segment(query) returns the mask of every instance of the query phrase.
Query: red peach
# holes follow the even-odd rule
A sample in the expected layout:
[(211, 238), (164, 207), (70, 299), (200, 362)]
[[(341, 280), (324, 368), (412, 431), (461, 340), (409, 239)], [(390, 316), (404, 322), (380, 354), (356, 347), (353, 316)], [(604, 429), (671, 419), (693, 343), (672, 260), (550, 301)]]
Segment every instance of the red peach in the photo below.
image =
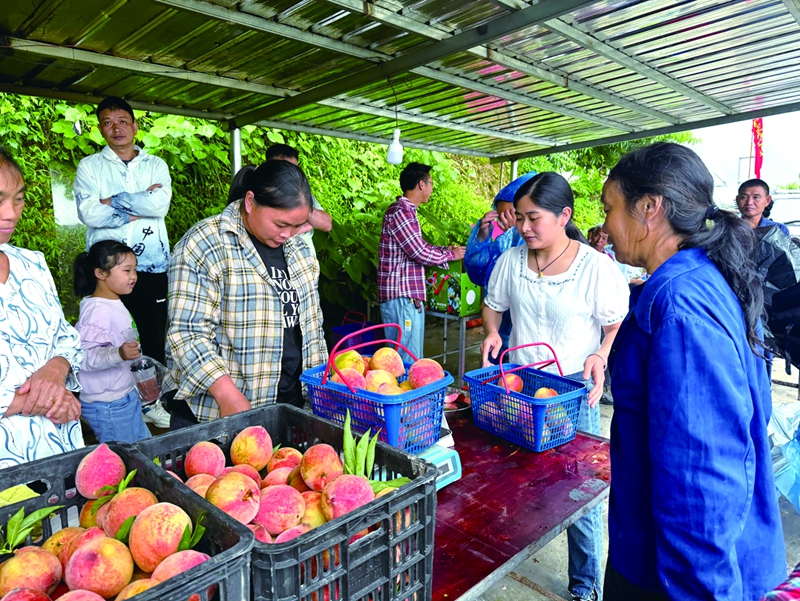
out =
[(90, 499), (82, 506), (79, 517), (79, 526), (85, 529), (97, 526), (97, 512), (92, 513), (92, 508), (96, 501), (95, 499)]
[(367, 372), (371, 370), (371, 364), (370, 362), (371, 358), (366, 356), (362, 356), (362, 360), (364, 365), (364, 369), (363, 373), (365, 376)]
[(307, 486), (311, 489), (320, 492), (322, 491), (327, 483), (339, 476), (343, 474), (343, 465), (338, 453), (332, 446), (325, 444), (317, 444), (309, 448), (303, 456), (300, 466), (300, 473)]
[(193, 476), (188, 479), (185, 485), (204, 498), (208, 488), (216, 479), (215, 477), (209, 474), (201, 473)]
[(510, 391), (517, 392), (522, 392), (524, 384), (522, 380), (518, 375), (514, 374), (507, 374), (500, 380), (498, 380), (498, 386), (503, 387), (504, 382)]
[(86, 590), (73, 590), (59, 597), (59, 601), (105, 601), (105, 599), (96, 593)]
[(305, 482), (302, 477), (300, 471), (300, 467), (298, 464), (292, 471), (289, 475), (287, 479), (288, 484), (302, 493), (306, 492), (311, 490)]
[(272, 455), (273, 449), (271, 437), (265, 428), (261, 426), (251, 426), (239, 432), (231, 443), (230, 454), (233, 465), (246, 464), (252, 466), (256, 471), (260, 471), (266, 467)]
[(272, 538), (265, 528), (260, 525), (251, 523), (246, 525), (254, 534), (256, 540), (268, 544), (273, 542)]
[(103, 597), (114, 597), (130, 582), (133, 574), (134, 564), (130, 552), (124, 543), (108, 537), (103, 537), (89, 542), (77, 549), (68, 562), (64, 577), (66, 583), (71, 590), (81, 589), (92, 591)]
[(306, 509), (301, 521), (302, 523), (306, 523), (314, 527), (318, 527), (327, 522), (327, 520), (321, 506), (321, 493), (314, 491), (309, 491), (301, 493), (306, 503)]
[(132, 556), (137, 565), (145, 572), (152, 572), (161, 561), (178, 550), (178, 546), (184, 531), (188, 526), (191, 532), (192, 528), (191, 519), (183, 509), (173, 504), (164, 501), (143, 510), (134, 522), (129, 535), (129, 544)]
[(184, 465), (184, 470), (187, 477), (191, 477), (197, 474), (202, 473), (210, 474), (216, 478), (220, 476), (225, 466), (225, 456), (222, 450), (216, 444), (205, 441), (201, 441), (196, 444), (190, 449), (185, 458)]
[(335, 519), (359, 507), (368, 503), (374, 499), (374, 494), (366, 478), (355, 475), (342, 475), (327, 484), (321, 495), (321, 508), (328, 521)]
[(49, 551), (58, 557), (63, 549), (70, 543), (70, 541), (81, 533), (85, 531), (85, 529), (80, 527), (67, 527), (53, 534), (46, 540), (42, 546), (42, 548)]
[(335, 355), (334, 362), (335, 366), (341, 371), (346, 368), (351, 368), (363, 374), (363, 370), (365, 366), (361, 356), (356, 350), (349, 350)]
[[(190, 549), (178, 552), (168, 557), (158, 565), (152, 574), (152, 579), (161, 582), (165, 581), (194, 567), (210, 559), (210, 555)], [(213, 596), (213, 592), (209, 597)]]
[(347, 385), (355, 389), (366, 389), (366, 384), (365, 377), (358, 370), (350, 368), (345, 368), (338, 372), (334, 371), (331, 380), (336, 383)]
[(157, 585), (160, 582), (151, 578), (135, 580), (130, 583), (124, 588), (122, 590), (115, 599), (115, 601), (122, 601), (128, 599)]
[(293, 468), (289, 467), (280, 467), (269, 472), (262, 482), (261, 487), (262, 488), (279, 484), (287, 484), (289, 475), (293, 472)]
[(84, 544), (96, 539), (101, 538), (106, 536), (101, 527), (92, 527), (79, 534), (70, 540), (69, 544), (63, 548), (59, 557), (62, 568), (62, 572), (66, 571), (66, 567), (69, 560), (73, 553)]
[(109, 448), (107, 444), (103, 443), (86, 455), (80, 462), (75, 474), (76, 488), (81, 495), (88, 499), (96, 499), (105, 494), (99, 491), (106, 486), (117, 487), (126, 476), (126, 468), (121, 458)]
[(109, 501), (108, 506), (103, 518), (102, 527), (107, 536), (111, 537), (115, 537), (119, 529), (128, 518), (137, 516), (146, 508), (155, 504), (159, 501), (154, 494), (147, 489), (136, 487), (132, 487), (124, 490)]
[(374, 369), (367, 373), (366, 380), (366, 389), (371, 392), (377, 392), (380, 385), (385, 383), (397, 386), (397, 380), (390, 372), (379, 369)]
[(389, 347), (384, 347), (377, 350), (371, 359), (370, 364), (372, 370), (384, 370), (390, 373), (396, 378), (398, 378), (405, 374), (405, 367), (402, 358), (396, 350)]
[(534, 398), (547, 398), (555, 396), (558, 396), (558, 392), (551, 388), (545, 387), (539, 387), (534, 393)]
[(180, 476), (179, 476), (174, 472), (170, 470), (165, 470), (167, 473), (176, 479), (180, 482), (184, 482), (183, 481)]
[(378, 388), (376, 392), (380, 394), (389, 395), (395, 395), (404, 394), (406, 391), (402, 388), (396, 385), (389, 383), (382, 383)]
[(288, 529), (283, 532), (275, 538), (274, 543), (277, 544), (290, 541), (312, 530), (312, 527), (308, 524), (303, 523)]
[(440, 364), (434, 360), (422, 358), (415, 362), (408, 370), (408, 378), (411, 382), (412, 386), (417, 389), (437, 381), (444, 378), (444, 371)]
[(262, 481), (261, 475), (256, 469), (251, 466), (247, 464), (240, 464), (225, 468), (223, 474), (229, 471), (239, 472), (251, 478), (256, 484), (260, 486)]
[(41, 591), (28, 588), (18, 588), (12, 590), (7, 594), (0, 601), (51, 601), (51, 597)]
[(291, 447), (283, 447), (275, 451), (267, 465), (267, 471), (270, 472), (278, 468), (285, 467), (289, 467), (293, 468), (299, 466), (303, 455), (299, 450)]
[(25, 547), (14, 552), (13, 556), (4, 562), (0, 571), (0, 598), (15, 589), (22, 588), (34, 589), (49, 594), (56, 589), (62, 574), (62, 568), (58, 559), (51, 552), (38, 547)]
[(305, 502), (300, 492), (287, 485), (275, 485), (261, 490), (260, 505), (257, 515), (252, 519), (254, 523), (265, 527), (271, 536), (277, 536), (286, 530), (299, 524), (305, 512)]
[(238, 472), (231, 472), (221, 476), (207, 488), (206, 500), (222, 510), (235, 519), (244, 524), (251, 522), (259, 509), (259, 486), (250, 477)]
[(107, 502), (101, 505), (95, 514), (95, 519), (97, 526), (102, 529), (108, 510), (109, 506)]

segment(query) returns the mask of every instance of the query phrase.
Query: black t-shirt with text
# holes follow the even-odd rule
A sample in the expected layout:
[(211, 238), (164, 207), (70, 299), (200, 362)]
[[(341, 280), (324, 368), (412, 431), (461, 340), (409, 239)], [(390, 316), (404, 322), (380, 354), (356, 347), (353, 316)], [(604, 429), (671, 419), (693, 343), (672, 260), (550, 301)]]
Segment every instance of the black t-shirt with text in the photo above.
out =
[(302, 332), (299, 324), (300, 318), (300, 307), (298, 294), (290, 279), (283, 246), (272, 248), (260, 242), (254, 236), (249, 235), (265, 266), (270, 281), (279, 294), (283, 309), (283, 316), (284, 334), (281, 373), (278, 389), (277, 401), (302, 407), (303, 403), (301, 384), (299, 380), (302, 370)]

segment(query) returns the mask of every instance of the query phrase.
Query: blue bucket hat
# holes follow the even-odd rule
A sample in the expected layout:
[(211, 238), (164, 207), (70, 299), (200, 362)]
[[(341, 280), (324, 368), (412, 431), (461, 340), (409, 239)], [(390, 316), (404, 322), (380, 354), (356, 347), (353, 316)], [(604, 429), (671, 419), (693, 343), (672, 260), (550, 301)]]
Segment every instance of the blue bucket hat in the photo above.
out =
[(497, 202), (513, 202), (515, 194), (521, 186), (532, 178), (537, 175), (537, 171), (530, 171), (523, 175), (518, 177), (503, 188), (500, 191), (495, 197), (492, 204), (492, 210), (496, 209)]

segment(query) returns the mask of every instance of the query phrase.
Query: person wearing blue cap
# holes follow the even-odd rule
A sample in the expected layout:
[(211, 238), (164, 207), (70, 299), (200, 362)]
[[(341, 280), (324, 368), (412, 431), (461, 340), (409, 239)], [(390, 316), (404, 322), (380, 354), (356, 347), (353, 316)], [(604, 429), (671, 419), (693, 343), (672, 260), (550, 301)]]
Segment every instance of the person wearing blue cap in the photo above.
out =
[[(524, 240), (515, 227), (515, 215), (513, 203), (515, 193), (522, 185), (536, 175), (537, 171), (530, 171), (514, 180), (503, 188), (494, 198), (491, 209), (474, 227), (468, 239), (463, 264), (468, 276), (473, 283), (482, 287), (487, 287), (493, 269), (498, 259), (506, 250), (523, 244)], [(509, 311), (505, 311), (499, 331), (503, 344), (503, 349), (507, 348), (512, 325)], [(492, 232), (495, 220), (504, 233), (492, 240)]]

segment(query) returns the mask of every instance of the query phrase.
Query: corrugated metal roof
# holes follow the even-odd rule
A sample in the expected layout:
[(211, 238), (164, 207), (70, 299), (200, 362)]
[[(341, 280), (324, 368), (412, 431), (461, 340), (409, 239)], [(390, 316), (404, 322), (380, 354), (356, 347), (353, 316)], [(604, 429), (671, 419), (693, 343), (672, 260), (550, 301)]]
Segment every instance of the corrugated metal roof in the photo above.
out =
[(538, 5), (525, 0), (27, 0), (18, 0), (0, 13), (0, 90), (89, 101), (116, 94), (144, 107), (243, 123), (256, 118), (268, 125), (388, 143), (397, 117), (404, 143), (434, 149), (503, 158), (672, 131), (800, 108), (800, 0), (543, 1)]

